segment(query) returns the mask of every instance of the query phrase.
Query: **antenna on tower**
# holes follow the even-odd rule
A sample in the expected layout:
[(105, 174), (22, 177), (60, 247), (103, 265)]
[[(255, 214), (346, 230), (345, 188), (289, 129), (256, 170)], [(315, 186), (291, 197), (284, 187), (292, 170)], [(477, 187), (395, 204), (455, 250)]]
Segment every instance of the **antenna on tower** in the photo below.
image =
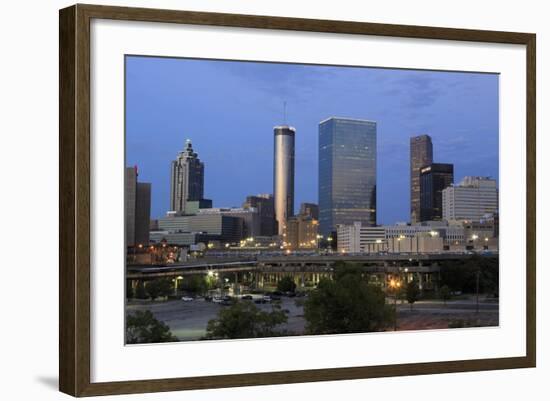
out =
[(283, 121), (285, 125), (287, 124), (286, 117), (286, 99), (283, 103)]

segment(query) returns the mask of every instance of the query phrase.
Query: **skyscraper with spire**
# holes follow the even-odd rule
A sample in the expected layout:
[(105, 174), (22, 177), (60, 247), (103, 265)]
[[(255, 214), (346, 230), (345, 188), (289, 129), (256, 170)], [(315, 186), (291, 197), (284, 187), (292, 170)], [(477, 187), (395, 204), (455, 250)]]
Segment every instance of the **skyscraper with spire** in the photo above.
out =
[(198, 201), (203, 199), (204, 191), (204, 163), (200, 161), (192, 146), (191, 140), (187, 139), (184, 151), (180, 152), (175, 160), (171, 162), (170, 210), (179, 213), (185, 213), (186, 205), (187, 201)]

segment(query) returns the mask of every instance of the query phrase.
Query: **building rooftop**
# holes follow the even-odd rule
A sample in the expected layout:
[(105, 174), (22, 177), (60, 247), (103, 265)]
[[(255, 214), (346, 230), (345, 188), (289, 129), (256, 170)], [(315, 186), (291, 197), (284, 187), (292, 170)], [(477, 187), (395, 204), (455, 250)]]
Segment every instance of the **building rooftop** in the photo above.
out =
[(376, 121), (372, 120), (355, 118), (343, 117), (331, 116), (319, 122), (319, 124), (321, 124), (328, 121), (333, 119), (336, 120), (342, 120), (351, 121), (364, 122), (375, 123), (376, 125)]

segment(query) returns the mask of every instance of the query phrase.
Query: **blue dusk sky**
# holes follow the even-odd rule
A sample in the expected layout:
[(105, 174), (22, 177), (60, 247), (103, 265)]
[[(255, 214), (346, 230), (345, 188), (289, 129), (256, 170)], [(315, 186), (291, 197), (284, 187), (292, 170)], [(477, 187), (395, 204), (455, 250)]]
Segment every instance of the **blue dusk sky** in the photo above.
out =
[(329, 116), (348, 117), (377, 121), (377, 184), (378, 224), (391, 224), (397, 221), (409, 221), (409, 137), (428, 133), (432, 138), (435, 162), (453, 163), (456, 184), (466, 175), (490, 176), (498, 179), (499, 165), (498, 75), (492, 74), (385, 69), (375, 68), (225, 61), (127, 56), (126, 62), (126, 166), (138, 165), (140, 182), (152, 182), (152, 218), (162, 217), (169, 208), (169, 188), (170, 163), (184, 147), (186, 139), (191, 139), (195, 150), (205, 165), (205, 198), (213, 199), (214, 207), (240, 206), (248, 194), (272, 193), (273, 127), (285, 123), (283, 105), (286, 101), (286, 122), (296, 128), (295, 170), (295, 210), (301, 202), (318, 202), (318, 123)]

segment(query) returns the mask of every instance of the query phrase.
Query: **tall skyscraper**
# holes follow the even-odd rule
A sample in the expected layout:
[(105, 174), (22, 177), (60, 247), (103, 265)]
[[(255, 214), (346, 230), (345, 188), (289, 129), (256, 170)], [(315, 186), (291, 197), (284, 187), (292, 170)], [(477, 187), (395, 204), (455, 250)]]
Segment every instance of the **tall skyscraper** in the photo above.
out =
[(486, 177), (480, 177), (466, 176), (458, 185), (448, 187), (443, 190), (443, 218), (446, 220), (480, 220), (487, 215), (492, 215), (498, 212), (498, 192), (496, 180)]
[(342, 224), (348, 225), (360, 222), (365, 225), (376, 225), (376, 180), (377, 148), (377, 122), (357, 119), (331, 117), (319, 123), (319, 184), (318, 188), (319, 198), (319, 213), (320, 231), (322, 235), (327, 236), (336, 230), (336, 226)]
[(146, 246), (149, 242), (150, 211), (151, 207), (151, 183), (142, 183), (137, 181), (138, 174), (137, 167), (127, 167), (125, 171), (125, 212), (126, 246), (134, 246), (141, 245)]
[(420, 168), (433, 163), (433, 149), (431, 137), (427, 135), (420, 135), (422, 136), (410, 137), (410, 188), (411, 192), (410, 197), (410, 214), (411, 224), (420, 221)]
[(260, 236), (272, 236), (278, 234), (277, 225), (275, 218), (274, 203), (274, 197), (270, 194), (260, 194), (256, 196), (247, 196), (246, 200), (243, 204), (243, 208), (247, 209), (250, 208), (256, 208), (260, 217)]
[(443, 216), (442, 195), (444, 189), (452, 185), (454, 180), (454, 168), (453, 164), (433, 163), (420, 168), (420, 221), (442, 220)]
[(294, 215), (294, 184), (295, 162), (295, 129), (286, 125), (274, 127), (274, 176), (273, 180), (274, 188), (274, 198), (275, 216), (278, 226), (278, 234), (283, 235), (287, 220)]
[(186, 201), (198, 201), (203, 199), (204, 189), (204, 163), (202, 163), (194, 151), (190, 140), (187, 139), (185, 149), (179, 153), (176, 160), (172, 161), (171, 166), (171, 180), (170, 203), (170, 210), (180, 213), (185, 212)]

